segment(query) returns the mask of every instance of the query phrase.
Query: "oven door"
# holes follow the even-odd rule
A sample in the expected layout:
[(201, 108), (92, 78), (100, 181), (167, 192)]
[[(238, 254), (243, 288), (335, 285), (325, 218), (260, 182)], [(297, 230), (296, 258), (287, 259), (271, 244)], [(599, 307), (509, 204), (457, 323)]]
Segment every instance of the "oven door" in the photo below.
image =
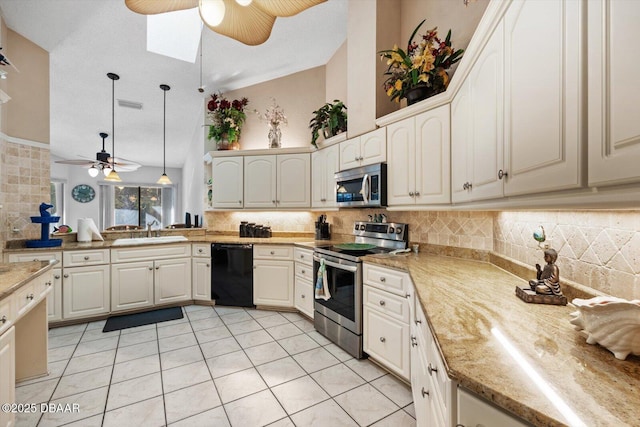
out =
[[(328, 318), (357, 335), (362, 334), (362, 264), (324, 255), (320, 255), (325, 262), (326, 274), (331, 297), (327, 300), (315, 299), (315, 311)], [(320, 257), (314, 253), (314, 285), (317, 281)]]

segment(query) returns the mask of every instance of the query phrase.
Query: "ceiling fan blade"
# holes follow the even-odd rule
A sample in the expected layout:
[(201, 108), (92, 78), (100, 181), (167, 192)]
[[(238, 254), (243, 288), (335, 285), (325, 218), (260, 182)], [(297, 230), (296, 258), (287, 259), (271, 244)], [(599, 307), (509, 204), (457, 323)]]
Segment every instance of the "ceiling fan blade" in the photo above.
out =
[(59, 160), (55, 161), (55, 163), (64, 164), (74, 165), (85, 166), (89, 167), (95, 163), (97, 162), (90, 160), (75, 159), (70, 159), (68, 160)]
[(237, 4), (235, 0), (224, 0), (225, 8), (225, 14), (221, 23), (217, 26), (209, 26), (206, 21), (202, 16), (202, 9), (200, 12), (203, 21), (212, 31), (232, 38), (250, 46), (258, 45), (264, 43), (269, 37), (275, 21), (275, 16), (269, 14), (253, 3), (248, 6), (242, 6)]
[(287, 17), (295, 15), (309, 8), (324, 2), (327, 0), (298, 0), (294, 1), (286, 0), (253, 0), (253, 3), (268, 14), (279, 17)]
[(198, 6), (198, 0), (125, 0), (125, 3), (128, 8), (133, 11), (140, 14), (147, 15), (157, 14), (193, 8)]

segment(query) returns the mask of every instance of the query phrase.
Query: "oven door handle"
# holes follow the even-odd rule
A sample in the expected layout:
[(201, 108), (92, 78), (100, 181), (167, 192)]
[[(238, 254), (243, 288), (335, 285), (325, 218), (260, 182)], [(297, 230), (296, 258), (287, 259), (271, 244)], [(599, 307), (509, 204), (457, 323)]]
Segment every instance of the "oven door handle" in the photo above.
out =
[(369, 175), (365, 174), (362, 181), (361, 189), (360, 193), (362, 194), (364, 204), (367, 204), (369, 200), (368, 201), (369, 185), (368, 186), (369, 182), (368, 183)]
[[(350, 266), (342, 264), (332, 262), (325, 259), (324, 260), (325, 265), (343, 270), (349, 271), (352, 272), (357, 272), (357, 267), (355, 266)], [(322, 259), (314, 255), (313, 257), (314, 261), (316, 261), (320, 262)]]

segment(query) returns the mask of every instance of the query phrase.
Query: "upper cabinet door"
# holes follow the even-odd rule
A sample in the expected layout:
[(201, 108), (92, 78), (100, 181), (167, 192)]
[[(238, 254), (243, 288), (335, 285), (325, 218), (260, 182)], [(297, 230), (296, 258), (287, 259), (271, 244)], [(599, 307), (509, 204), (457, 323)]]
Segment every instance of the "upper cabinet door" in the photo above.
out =
[(588, 5), (588, 49), (589, 61), (588, 86), (589, 96), (588, 109), (589, 185), (594, 186), (636, 182), (640, 181), (640, 88), (638, 70), (640, 64), (640, 51), (638, 47), (640, 36), (640, 26), (638, 22), (640, 15), (640, 2), (627, 0), (589, 0)]
[(379, 128), (360, 137), (360, 164), (361, 166), (379, 163), (386, 162), (387, 158), (386, 153), (386, 128)]
[[(583, 52), (584, 42), (581, 35), (583, 27), (583, 4), (592, 2), (580, 2), (575, 0), (537, 1), (514, 0), (504, 18), (505, 44), (505, 159), (503, 171), (508, 174), (504, 186), (505, 196), (574, 188), (581, 185), (582, 120)], [(634, 56), (622, 46), (615, 45), (625, 61)], [(636, 36), (640, 35), (640, 29), (634, 28)], [(636, 84), (636, 95), (640, 95), (640, 90)], [(589, 33), (598, 33), (590, 28)], [(627, 70), (629, 77), (633, 71)]]
[(293, 208), (307, 208), (311, 206), (310, 158), (310, 154), (290, 154), (286, 155), (278, 155), (276, 168), (277, 174), (276, 184), (277, 188), (276, 195), (277, 193), (276, 203), (277, 207), (282, 209)]
[(339, 170), (339, 145), (334, 145), (324, 149), (325, 153), (325, 163), (326, 167), (325, 172), (324, 200), (323, 207), (337, 207), (336, 198), (336, 182), (335, 175)]
[(471, 165), (470, 161), (472, 142), (472, 129), (470, 111), (471, 98), (469, 80), (467, 79), (462, 85), (452, 101), (451, 106), (451, 192), (452, 202), (456, 203), (471, 200), (471, 194), (468, 187), (471, 176), (469, 172)]
[(243, 168), (244, 164), (243, 157), (219, 157), (212, 160), (212, 188), (213, 200), (212, 207), (222, 209), (226, 208), (241, 209), (243, 206), (243, 185), (244, 179)]
[(360, 137), (356, 137), (340, 143), (340, 170), (345, 170), (353, 168), (360, 166)]
[(415, 183), (415, 198), (417, 204), (433, 204), (450, 203), (451, 199), (450, 160), (450, 105), (445, 105), (416, 116), (415, 121)]
[(414, 196), (416, 188), (415, 181), (416, 173), (415, 144), (415, 118), (412, 117), (389, 125), (387, 127), (389, 144), (388, 157), (388, 172), (387, 176), (388, 186), (388, 205), (391, 206), (416, 204)]
[(248, 156), (244, 157), (244, 193), (245, 195), (244, 208), (254, 208), (273, 209), (277, 207), (276, 176), (276, 155), (267, 155), (265, 156)]

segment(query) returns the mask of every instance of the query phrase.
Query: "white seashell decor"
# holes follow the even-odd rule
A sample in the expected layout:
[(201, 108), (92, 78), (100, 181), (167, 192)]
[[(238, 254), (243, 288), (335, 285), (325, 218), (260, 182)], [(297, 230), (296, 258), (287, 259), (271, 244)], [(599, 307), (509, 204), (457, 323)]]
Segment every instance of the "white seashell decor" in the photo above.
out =
[(634, 300), (630, 301), (610, 296), (602, 296), (589, 299), (575, 299), (570, 303), (579, 310), (572, 313), (570, 321), (578, 331), (584, 331), (587, 337), (587, 344), (599, 344), (611, 351), (617, 359), (624, 360), (629, 354), (640, 355), (640, 300)]

